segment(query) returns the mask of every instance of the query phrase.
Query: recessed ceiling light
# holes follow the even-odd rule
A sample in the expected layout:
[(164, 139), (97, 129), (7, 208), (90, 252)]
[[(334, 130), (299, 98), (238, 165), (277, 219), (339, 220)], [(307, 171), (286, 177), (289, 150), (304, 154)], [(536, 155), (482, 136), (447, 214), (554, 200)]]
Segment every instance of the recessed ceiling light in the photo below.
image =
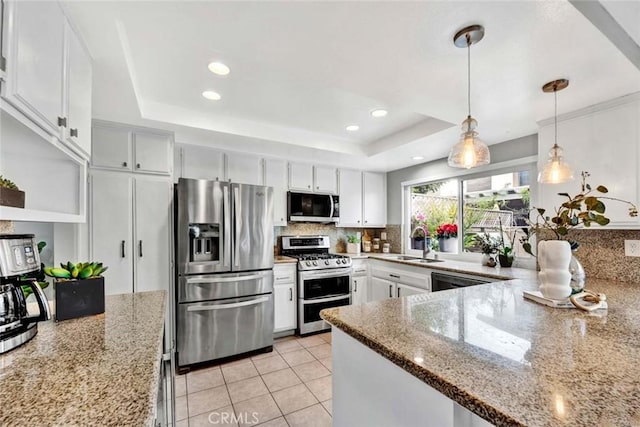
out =
[(347, 125), (345, 129), (350, 132), (354, 132), (359, 130), (361, 128), (357, 125)]
[(203, 97), (210, 100), (216, 100), (216, 101), (221, 99), (221, 95), (218, 93), (214, 91), (204, 91), (202, 94)]
[(385, 117), (388, 113), (388, 111), (383, 109), (378, 109), (371, 111), (371, 116), (376, 118)]
[(223, 76), (228, 75), (230, 72), (230, 68), (226, 65), (224, 63), (218, 62), (212, 62), (208, 64), (208, 68), (212, 73)]
[(413, 155), (412, 160), (422, 160), (425, 158), (422, 156), (414, 156)]

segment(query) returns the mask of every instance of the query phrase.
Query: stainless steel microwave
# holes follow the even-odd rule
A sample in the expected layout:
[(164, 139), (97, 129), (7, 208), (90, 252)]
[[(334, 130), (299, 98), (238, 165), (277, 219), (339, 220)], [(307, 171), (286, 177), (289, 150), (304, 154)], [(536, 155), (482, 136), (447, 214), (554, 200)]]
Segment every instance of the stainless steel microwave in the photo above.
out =
[(339, 218), (339, 195), (320, 194), (293, 192), (288, 192), (288, 221), (295, 222), (319, 222), (323, 223), (338, 222)]

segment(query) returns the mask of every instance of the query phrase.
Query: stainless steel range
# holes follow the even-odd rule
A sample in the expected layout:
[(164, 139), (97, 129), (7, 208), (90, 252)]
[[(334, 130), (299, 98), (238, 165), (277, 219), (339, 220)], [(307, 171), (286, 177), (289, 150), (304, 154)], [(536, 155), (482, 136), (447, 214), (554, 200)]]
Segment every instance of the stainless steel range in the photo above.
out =
[(330, 245), (329, 236), (282, 236), (282, 254), (293, 257), (298, 258), (298, 328), (299, 334), (303, 335), (330, 329), (330, 325), (320, 318), (319, 312), (324, 309), (351, 304), (351, 260), (348, 256), (329, 253)]

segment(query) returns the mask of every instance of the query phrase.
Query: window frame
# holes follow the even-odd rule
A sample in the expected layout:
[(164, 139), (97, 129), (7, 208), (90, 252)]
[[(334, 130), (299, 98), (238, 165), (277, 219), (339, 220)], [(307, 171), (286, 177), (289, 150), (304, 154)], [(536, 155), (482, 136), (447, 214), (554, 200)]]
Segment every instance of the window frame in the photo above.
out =
[[(416, 186), (451, 180), (457, 180), (458, 194), (458, 211), (456, 220), (458, 224), (462, 224), (462, 220), (464, 205), (463, 181), (507, 173), (511, 173), (528, 170), (531, 181), (529, 186), (530, 198), (530, 206), (533, 207), (537, 201), (538, 191), (537, 181), (532, 177), (537, 177), (537, 156), (531, 156), (524, 158), (490, 165), (479, 170), (456, 171), (450, 175), (437, 176), (430, 179), (418, 179), (402, 182), (402, 222), (401, 226), (402, 236), (402, 253), (415, 256), (422, 257), (422, 251), (411, 249), (410, 239), (411, 215), (411, 187)], [(474, 262), (480, 262), (483, 254), (463, 251), (464, 239), (460, 238), (458, 242), (458, 253), (438, 252), (438, 258)], [(527, 267), (536, 261), (522, 260)], [(460, 227), (460, 234), (465, 233)]]

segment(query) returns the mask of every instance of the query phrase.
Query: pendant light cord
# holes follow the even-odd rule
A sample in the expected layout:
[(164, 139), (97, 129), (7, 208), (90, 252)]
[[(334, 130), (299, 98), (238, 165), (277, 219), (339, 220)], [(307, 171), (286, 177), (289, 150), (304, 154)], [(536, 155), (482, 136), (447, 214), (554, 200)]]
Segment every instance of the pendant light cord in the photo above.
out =
[(554, 146), (557, 147), (557, 87), (554, 87)]
[(471, 82), (470, 53), (470, 49), (471, 43), (469, 34), (466, 35), (467, 40), (468, 54), (468, 116), (471, 117), (471, 103), (470, 98)]

